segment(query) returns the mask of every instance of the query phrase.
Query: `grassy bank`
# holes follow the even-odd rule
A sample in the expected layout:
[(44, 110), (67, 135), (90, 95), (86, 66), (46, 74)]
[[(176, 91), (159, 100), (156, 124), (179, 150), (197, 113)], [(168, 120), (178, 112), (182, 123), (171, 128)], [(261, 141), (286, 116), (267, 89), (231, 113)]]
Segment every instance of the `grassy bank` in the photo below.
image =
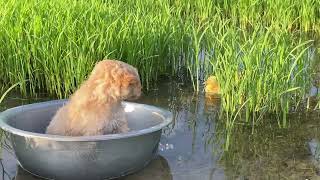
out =
[[(277, 119), (280, 126), (287, 126), (286, 113), (301, 104), (312, 84), (313, 65), (317, 60), (319, 48), (317, 40), (320, 36), (320, 1), (312, 0), (295, 1), (291, 0), (264, 0), (210, 1), (212, 0), (186, 1), (157, 0), (152, 2), (144, 0), (126, 1), (101, 1), (95, 0), (87, 1), (55, 0), (51, 1), (25, 0), (0, 0), (0, 81), (4, 84), (12, 84), (25, 80), (29, 82), (20, 86), (20, 92), (33, 95), (40, 90), (59, 97), (67, 97), (84, 80), (96, 61), (106, 58), (119, 59), (138, 67), (145, 90), (150, 88), (160, 75), (167, 74), (175, 76), (184, 68), (191, 74), (191, 84), (199, 92), (204, 78), (212, 74), (216, 75), (221, 84), (223, 99), (222, 103), (225, 111), (227, 126), (232, 129), (237, 116), (244, 114), (246, 121), (254, 124), (264, 113), (271, 112), (279, 115)], [(245, 111), (240, 114), (239, 107)]]

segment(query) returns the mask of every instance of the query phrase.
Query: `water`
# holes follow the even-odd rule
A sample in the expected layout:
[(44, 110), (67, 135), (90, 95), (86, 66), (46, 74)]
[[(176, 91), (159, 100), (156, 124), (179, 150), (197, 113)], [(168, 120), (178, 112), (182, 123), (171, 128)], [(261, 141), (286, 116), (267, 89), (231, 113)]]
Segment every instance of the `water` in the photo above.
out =
[[(193, 94), (191, 89), (177, 83), (165, 83), (159, 88), (142, 95), (144, 96), (138, 101), (142, 103), (150, 104), (169, 109), (173, 112), (175, 117), (173, 125), (164, 131), (159, 146), (159, 156), (153, 161), (143, 170), (135, 174), (120, 179), (123, 180), (146, 180), (150, 179), (161, 180), (191, 180), (195, 179), (204, 180), (237, 179), (320, 179), (318, 162), (313, 157), (308, 148), (308, 142), (314, 139), (320, 139), (320, 124), (319, 126), (320, 112), (297, 113), (290, 115), (290, 127), (287, 129), (279, 129), (273, 116), (266, 120), (262, 125), (254, 128), (248, 127), (238, 123), (235, 131), (231, 137), (231, 145), (228, 152), (223, 152), (223, 145), (225, 134), (223, 123), (223, 119), (219, 119), (218, 113), (220, 108), (219, 100), (200, 95)], [(37, 178), (22, 170), (18, 165), (13, 155), (8, 151), (4, 149), (2, 155), (2, 161), (4, 171), (8, 174), (3, 176), (4, 179), (36, 180)], [(8, 108), (29, 103), (48, 100), (52, 98), (27, 99), (15, 98), (17, 95), (12, 94), (6, 100), (1, 107), (2, 110)], [(0, 167), (0, 176), (3, 171)]]

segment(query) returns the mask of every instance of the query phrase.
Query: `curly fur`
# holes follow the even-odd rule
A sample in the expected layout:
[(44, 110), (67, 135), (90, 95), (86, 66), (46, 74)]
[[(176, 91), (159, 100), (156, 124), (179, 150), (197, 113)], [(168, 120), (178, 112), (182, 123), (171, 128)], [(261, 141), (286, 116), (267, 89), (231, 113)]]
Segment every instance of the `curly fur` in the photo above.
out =
[(114, 133), (121, 133), (128, 132), (129, 130), (124, 111), (120, 101), (131, 99), (137, 99), (141, 94), (141, 84), (137, 69), (123, 62), (114, 60), (104, 60), (97, 63), (89, 77), (71, 97), (68, 103), (59, 109), (55, 115), (47, 128), (46, 133), (50, 134), (72, 136), (83, 136), (100, 135)]

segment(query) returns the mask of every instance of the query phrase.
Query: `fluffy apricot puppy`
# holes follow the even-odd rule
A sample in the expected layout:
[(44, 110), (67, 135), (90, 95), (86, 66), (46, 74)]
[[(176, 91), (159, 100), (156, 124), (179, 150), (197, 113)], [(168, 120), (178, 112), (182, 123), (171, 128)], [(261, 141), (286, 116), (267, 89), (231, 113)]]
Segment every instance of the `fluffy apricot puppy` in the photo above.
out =
[(49, 134), (71, 136), (87, 136), (120, 133), (124, 133), (129, 131), (124, 109), (120, 103), (124, 100), (130, 100), (138, 98), (141, 94), (141, 84), (137, 69), (130, 65), (120, 61), (112, 60), (104, 60), (97, 63), (89, 77), (71, 97), (67, 104), (62, 107), (58, 110), (47, 128), (46, 133)]

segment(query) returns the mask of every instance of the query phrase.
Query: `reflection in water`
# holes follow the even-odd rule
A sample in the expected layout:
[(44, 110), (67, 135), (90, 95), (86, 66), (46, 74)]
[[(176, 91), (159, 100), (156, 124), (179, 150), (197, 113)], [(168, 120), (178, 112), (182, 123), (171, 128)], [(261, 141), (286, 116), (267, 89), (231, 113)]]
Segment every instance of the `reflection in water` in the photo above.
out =
[[(138, 180), (157, 179), (166, 180), (170, 179), (175, 180), (194, 180), (247, 179), (319, 179), (318, 172), (320, 171), (314, 165), (310, 159), (312, 158), (308, 150), (307, 142), (314, 138), (320, 139), (320, 127), (319, 123), (320, 113), (300, 113), (294, 114), (289, 118), (291, 127), (287, 129), (280, 129), (273, 122), (277, 122), (272, 117), (259, 126), (255, 126), (254, 129), (241, 124), (241, 120), (237, 125), (230, 139), (231, 144), (228, 152), (222, 152), (225, 134), (224, 119), (219, 119), (220, 103), (220, 99), (215, 96), (194, 94), (186, 88), (181, 87), (177, 84), (170, 83), (160, 87), (160, 89), (149, 92), (142, 97), (138, 102), (159, 106), (171, 110), (174, 115), (174, 123), (164, 130), (160, 141), (159, 150), (159, 156), (144, 169), (139, 172), (120, 179), (125, 180)], [(25, 179), (34, 177), (20, 169), (17, 170), (16, 160), (4, 151), (3, 156), (3, 163), (9, 175), (13, 177), (18, 174), (16, 178)], [(18, 106), (22, 102), (14, 101), (12, 105), (7, 100), (6, 107)], [(30, 100), (26, 103), (31, 103)]]
[[(206, 180), (217, 179), (224, 179), (224, 174), (222, 169), (216, 164), (219, 157), (218, 153), (214, 153), (219, 151), (215, 146), (214, 135), (215, 137), (215, 119), (219, 110), (219, 105), (220, 101), (217, 99), (212, 99), (212, 101), (203, 95), (198, 95), (185, 91), (181, 91), (174, 89), (172, 85), (169, 85), (167, 91), (168, 94), (164, 94), (165, 90), (161, 90), (148, 94), (146, 98), (141, 99), (141, 102), (170, 108), (174, 114), (175, 119), (173, 127), (165, 130), (161, 139), (160, 150), (160, 154), (168, 160), (172, 174), (174, 179), (188, 180), (189, 179), (202, 179)], [(161, 95), (157, 93), (162, 92)]]
[(169, 165), (166, 159), (163, 157), (159, 155), (145, 168), (139, 172), (136, 173), (125, 177), (120, 179), (123, 180), (150, 180), (148, 179), (157, 180), (173, 180)]
[(241, 178), (252, 179), (320, 179), (319, 170), (314, 164), (312, 155), (309, 150), (308, 143), (314, 138), (320, 138), (320, 130), (319, 121), (320, 113), (314, 113), (310, 114), (300, 113), (291, 114), (290, 118), (290, 127), (287, 129), (279, 129), (276, 124), (270, 122), (274, 121), (271, 116), (268, 123), (267, 122), (258, 126), (252, 131), (251, 127), (237, 126), (231, 139), (232, 147), (231, 145), (229, 151), (224, 153), (220, 162), (225, 168), (225, 175), (231, 179)]
[[(148, 179), (157, 180), (172, 180), (172, 174), (171, 176), (170, 168), (166, 159), (161, 156), (157, 156), (153, 161), (151, 161), (149, 165), (139, 172), (136, 173), (122, 178), (119, 178), (119, 180), (150, 180)], [(19, 166), (17, 166), (17, 173), (15, 179), (16, 180), (42, 180), (42, 179), (35, 176), (26, 171)]]

